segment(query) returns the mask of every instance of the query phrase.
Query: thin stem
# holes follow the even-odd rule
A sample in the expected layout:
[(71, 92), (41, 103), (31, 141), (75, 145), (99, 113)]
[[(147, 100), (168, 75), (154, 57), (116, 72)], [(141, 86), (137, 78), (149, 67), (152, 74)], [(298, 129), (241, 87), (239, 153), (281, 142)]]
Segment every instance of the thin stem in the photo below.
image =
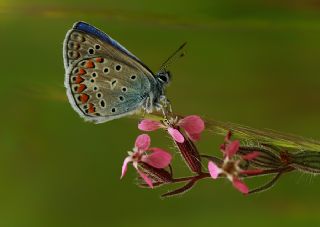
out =
[(173, 177), (173, 169), (171, 164), (169, 164), (169, 169), (171, 177)]
[[(253, 175), (243, 175), (240, 177), (245, 178), (251, 178), (261, 176), (268, 175), (281, 172), (289, 172), (294, 170), (294, 168), (292, 167), (283, 167), (285, 168), (281, 168), (265, 170), (262, 172), (257, 173)], [(207, 178), (211, 178), (210, 173), (204, 172), (203, 172), (198, 175), (186, 177), (178, 178), (173, 179), (171, 183), (176, 183), (185, 182), (189, 181), (193, 179), (199, 180)], [(225, 178), (225, 176), (220, 175), (219, 178)]]
[(270, 180), (272, 181), (270, 181), (264, 185), (261, 186), (250, 191), (249, 190), (249, 194), (252, 194), (261, 192), (265, 191), (269, 189), (273, 186), (274, 186), (276, 182), (284, 172), (279, 172), (279, 173), (275, 175), (275, 177)]
[(219, 158), (214, 156), (204, 155), (200, 155), (200, 156), (216, 163), (220, 165), (224, 164), (223, 163), (223, 160)]
[(198, 180), (197, 181), (201, 179), (208, 178), (210, 177), (210, 174), (209, 173), (205, 173), (203, 172), (198, 175), (188, 177), (178, 178), (173, 179), (173, 183), (176, 183), (189, 181), (194, 179)]
[(195, 184), (198, 181), (194, 179), (193, 179), (191, 180), (185, 185), (184, 186), (177, 189), (169, 192), (162, 195), (161, 197), (168, 197), (173, 196), (180, 195), (186, 192), (192, 188)]

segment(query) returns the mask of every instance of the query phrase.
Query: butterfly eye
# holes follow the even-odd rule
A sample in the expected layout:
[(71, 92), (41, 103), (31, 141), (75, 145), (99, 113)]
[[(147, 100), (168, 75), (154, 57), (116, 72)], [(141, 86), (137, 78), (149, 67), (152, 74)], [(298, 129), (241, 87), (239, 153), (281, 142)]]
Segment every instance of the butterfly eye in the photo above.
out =
[(88, 53), (92, 55), (93, 53), (94, 55), (94, 49), (90, 48), (88, 51)]
[(168, 75), (160, 75), (159, 77), (158, 75), (158, 80), (163, 83), (168, 83), (169, 79), (167, 76)]
[(163, 76), (161, 76), (160, 79), (165, 82), (167, 82), (167, 77)]

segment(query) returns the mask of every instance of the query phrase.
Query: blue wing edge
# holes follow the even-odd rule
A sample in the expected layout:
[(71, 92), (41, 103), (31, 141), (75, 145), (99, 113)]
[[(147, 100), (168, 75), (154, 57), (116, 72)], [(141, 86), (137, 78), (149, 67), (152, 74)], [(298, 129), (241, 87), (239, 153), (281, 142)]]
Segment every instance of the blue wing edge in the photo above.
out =
[(110, 36), (93, 26), (85, 22), (79, 21), (81, 22), (77, 22), (73, 25), (73, 29), (82, 31), (90, 34), (97, 37), (103, 41), (111, 45), (123, 53), (127, 55), (138, 62), (144, 67), (153, 75), (154, 75), (152, 71), (139, 59), (129, 51), (123, 46), (115, 40), (110, 37)]

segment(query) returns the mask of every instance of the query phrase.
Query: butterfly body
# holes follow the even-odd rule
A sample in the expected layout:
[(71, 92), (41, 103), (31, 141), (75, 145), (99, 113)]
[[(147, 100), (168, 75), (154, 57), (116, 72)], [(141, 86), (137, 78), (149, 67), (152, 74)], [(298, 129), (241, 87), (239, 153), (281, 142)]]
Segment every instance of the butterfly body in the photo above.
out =
[(65, 84), (69, 101), (76, 112), (86, 120), (99, 123), (111, 120), (132, 114), (142, 109), (149, 113), (161, 107), (161, 99), (165, 99), (164, 92), (165, 87), (169, 81), (169, 74), (166, 72), (160, 72), (156, 75), (136, 57), (120, 44), (104, 33), (96, 28), (84, 22), (77, 22), (67, 34), (64, 43), (63, 55), (66, 73), (65, 78)]

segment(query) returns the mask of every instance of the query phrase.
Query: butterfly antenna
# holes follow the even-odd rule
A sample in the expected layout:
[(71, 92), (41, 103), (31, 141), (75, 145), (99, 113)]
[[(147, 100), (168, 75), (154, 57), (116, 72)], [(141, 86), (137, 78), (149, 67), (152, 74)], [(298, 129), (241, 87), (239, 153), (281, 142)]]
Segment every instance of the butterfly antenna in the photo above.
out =
[(186, 42), (182, 44), (173, 54), (169, 56), (167, 60), (161, 65), (160, 70), (161, 71), (166, 71), (166, 68), (173, 63), (178, 59), (184, 56), (185, 54), (184, 47), (185, 47), (187, 43)]

